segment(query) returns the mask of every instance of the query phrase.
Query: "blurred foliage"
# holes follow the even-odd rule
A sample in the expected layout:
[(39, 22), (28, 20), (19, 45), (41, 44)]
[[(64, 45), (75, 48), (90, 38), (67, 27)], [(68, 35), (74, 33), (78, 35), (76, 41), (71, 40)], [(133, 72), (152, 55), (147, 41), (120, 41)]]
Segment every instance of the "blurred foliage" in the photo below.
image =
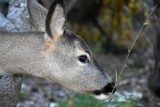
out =
[(105, 105), (104, 101), (99, 101), (95, 99), (90, 96), (89, 96), (78, 94), (74, 99), (70, 99), (66, 101), (67, 100), (63, 100), (59, 105), (59, 107), (106, 107), (106, 103)]
[(127, 98), (118, 93), (119, 94), (115, 95), (116, 98), (110, 102), (105, 101), (101, 100), (97, 100), (90, 96), (79, 94), (76, 95), (74, 99), (64, 100), (60, 103), (58, 107), (107, 107), (107, 104), (110, 107), (133, 107), (135, 106), (134, 102), (130, 100), (131, 98), (131, 96), (127, 97)]
[(30, 98), (29, 94), (25, 92), (23, 90), (21, 91), (19, 96), (21, 101), (28, 100)]
[[(103, 0), (103, 5), (99, 21), (108, 34), (107, 36), (110, 36), (114, 42), (115, 43), (120, 46), (123, 47), (123, 46), (128, 48), (133, 43), (134, 39), (138, 32), (138, 31), (143, 23), (147, 14), (148, 14), (146, 9), (147, 3), (144, 1), (146, 0)], [(82, 27), (82, 28), (79, 35), (87, 41), (92, 44), (95, 44), (95, 51), (100, 52), (102, 51), (99, 48), (104, 44), (105, 44), (104, 38), (105, 38), (97, 29), (90, 25), (86, 25)], [(140, 47), (145, 48), (150, 44), (150, 39), (147, 35), (146, 37), (140, 37), (137, 44), (138, 48)]]

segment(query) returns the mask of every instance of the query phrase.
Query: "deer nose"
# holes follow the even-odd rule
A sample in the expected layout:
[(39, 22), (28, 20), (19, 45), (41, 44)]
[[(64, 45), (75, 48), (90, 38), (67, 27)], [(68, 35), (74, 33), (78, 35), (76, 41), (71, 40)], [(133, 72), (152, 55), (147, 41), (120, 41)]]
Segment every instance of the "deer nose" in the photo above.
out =
[(108, 95), (110, 93), (114, 93), (116, 91), (115, 84), (113, 81), (112, 83), (108, 83), (102, 90), (97, 90), (95, 91), (95, 95), (98, 95), (103, 94)]
[(113, 93), (116, 91), (115, 84), (114, 82), (107, 84), (102, 90), (103, 95), (104, 94)]

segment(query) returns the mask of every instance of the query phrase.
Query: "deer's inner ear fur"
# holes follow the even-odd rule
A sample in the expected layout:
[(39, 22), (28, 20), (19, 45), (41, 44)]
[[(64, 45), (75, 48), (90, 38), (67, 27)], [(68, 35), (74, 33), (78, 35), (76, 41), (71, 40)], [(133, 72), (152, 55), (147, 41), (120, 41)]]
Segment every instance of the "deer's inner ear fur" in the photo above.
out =
[(65, 23), (66, 19), (65, 18), (64, 5), (62, 0), (55, 0), (52, 4), (49, 10), (46, 20), (46, 32), (48, 36), (52, 39), (58, 38), (56, 37), (62, 35), (63, 35)]
[(49, 52), (49, 53), (54, 51), (56, 43), (59, 41), (60, 41), (60, 40), (62, 37), (62, 35), (58, 35), (53, 39), (51, 39), (46, 33), (45, 36), (45, 46), (44, 50), (45, 52)]

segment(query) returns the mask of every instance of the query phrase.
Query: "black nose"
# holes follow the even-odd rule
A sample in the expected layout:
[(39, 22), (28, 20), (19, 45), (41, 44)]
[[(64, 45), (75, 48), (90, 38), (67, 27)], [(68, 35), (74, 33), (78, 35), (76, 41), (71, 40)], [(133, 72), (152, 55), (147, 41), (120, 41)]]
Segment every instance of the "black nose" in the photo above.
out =
[(113, 94), (116, 90), (115, 85), (115, 83), (113, 82), (108, 84), (102, 89), (102, 93), (105, 94), (107, 94), (112, 92)]
[(95, 95), (106, 94), (106, 95), (110, 93), (114, 93), (116, 91), (115, 84), (113, 81), (112, 83), (108, 83), (102, 90), (97, 90), (95, 91)]

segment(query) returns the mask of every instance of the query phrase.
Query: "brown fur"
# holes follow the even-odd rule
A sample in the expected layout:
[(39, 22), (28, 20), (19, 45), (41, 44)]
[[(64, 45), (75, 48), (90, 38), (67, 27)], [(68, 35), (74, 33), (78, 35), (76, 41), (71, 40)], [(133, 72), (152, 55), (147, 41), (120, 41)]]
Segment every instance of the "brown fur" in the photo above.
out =
[(47, 40), (46, 43), (46, 45), (44, 51), (47, 52), (52, 52), (53, 50), (53, 48), (58, 41), (62, 38), (62, 35), (58, 35), (56, 36), (55, 37), (55, 38), (51, 40)]

